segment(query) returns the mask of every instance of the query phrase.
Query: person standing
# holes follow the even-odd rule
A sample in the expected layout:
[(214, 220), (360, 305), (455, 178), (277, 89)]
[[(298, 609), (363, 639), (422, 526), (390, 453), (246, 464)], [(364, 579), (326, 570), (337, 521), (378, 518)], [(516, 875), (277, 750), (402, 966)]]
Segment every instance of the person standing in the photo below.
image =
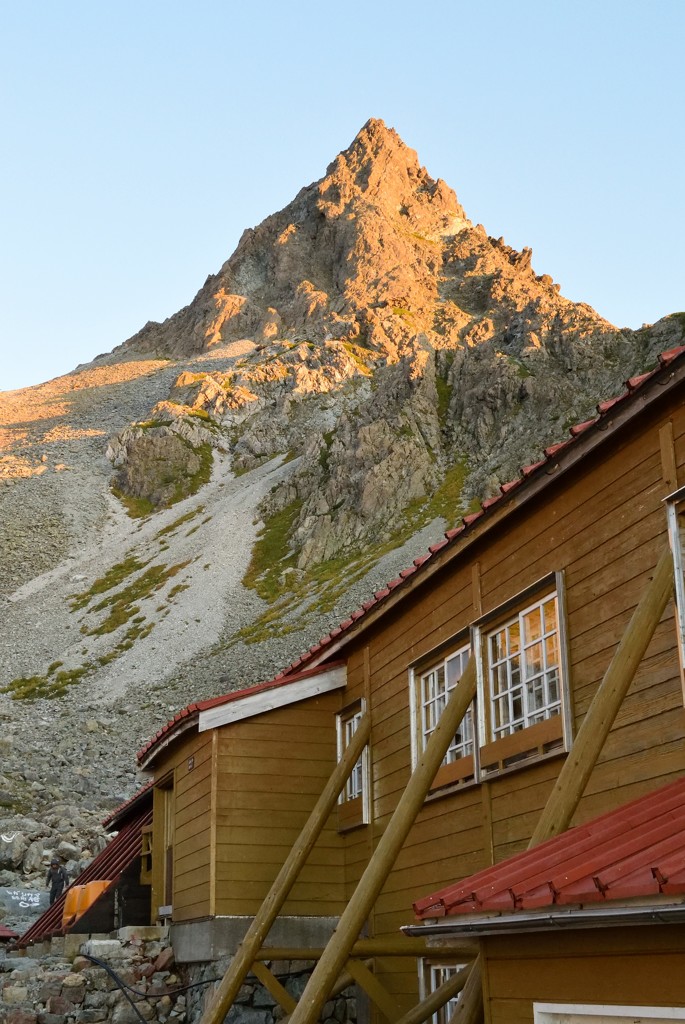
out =
[(61, 895), (65, 885), (68, 885), (68, 876), (66, 871), (57, 857), (53, 857), (47, 873), (46, 881), (46, 885), (50, 890), (50, 899), (49, 901), (51, 906)]

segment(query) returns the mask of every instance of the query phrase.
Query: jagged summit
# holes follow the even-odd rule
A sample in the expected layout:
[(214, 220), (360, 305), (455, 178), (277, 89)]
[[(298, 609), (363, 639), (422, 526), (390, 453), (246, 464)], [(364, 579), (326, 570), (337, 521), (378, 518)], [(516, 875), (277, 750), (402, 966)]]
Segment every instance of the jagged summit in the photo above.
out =
[(305, 188), (283, 210), (243, 233), (237, 249), (216, 275), (210, 276), (191, 304), (161, 324), (149, 323), (121, 349), (181, 358), (245, 336), (258, 341), (281, 337), (323, 341), (327, 336), (356, 338), (364, 333), (368, 309), (381, 305), (418, 308), (435, 299), (436, 246), (470, 225), (453, 191), (441, 179), (435, 180), (419, 164), (416, 153), (380, 120), (371, 119), (329, 166), (325, 177)]
[[(393, 218), (405, 218), (400, 223), (406, 228), (414, 216), (418, 218), (417, 226), (431, 218), (427, 215), (433, 214), (438, 223), (430, 225), (444, 235), (451, 228), (453, 233), (469, 223), (453, 191), (440, 179), (434, 180), (420, 164), (416, 152), (407, 146), (395, 130), (387, 127), (382, 120), (371, 118), (363, 127), (348, 148), (340, 153), (327, 169), (326, 176), (318, 185), (319, 194), (331, 202), (330, 212), (344, 209), (347, 203), (353, 204), (361, 199), (375, 205)], [(342, 194), (336, 203), (333, 197), (337, 188)]]
[[(549, 275), (537, 272), (529, 249), (518, 252), (468, 220), (452, 189), (422, 168), (415, 153), (383, 122), (371, 119), (316, 183), (304, 187), (285, 208), (244, 233), (236, 250), (189, 305), (161, 324), (150, 324), (113, 353), (43, 386), (0, 396), (0, 587), (7, 643), (0, 682), (14, 693), (56, 694), (79, 682), (66, 706), (90, 718), (109, 699), (146, 735), (154, 732), (170, 708), (270, 674), (350, 612), (469, 511), (472, 500), (486, 498), (547, 446), (566, 437), (568, 425), (591, 418), (597, 401), (622, 390), (622, 382), (652, 365), (657, 352), (683, 344), (685, 317), (676, 314), (640, 332), (619, 331), (585, 304), (569, 302)], [(24, 765), (24, 743), (48, 749), (58, 717), (36, 718), (27, 712), (15, 761)], [(110, 749), (115, 731), (102, 734), (103, 748), (121, 778), (124, 752)], [(152, 681), (151, 705), (139, 700)]]

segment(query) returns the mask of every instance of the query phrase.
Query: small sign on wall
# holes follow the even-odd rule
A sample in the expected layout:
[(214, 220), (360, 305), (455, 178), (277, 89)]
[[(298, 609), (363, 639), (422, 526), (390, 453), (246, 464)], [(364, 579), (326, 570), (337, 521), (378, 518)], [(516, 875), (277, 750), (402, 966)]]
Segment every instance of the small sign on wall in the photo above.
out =
[(190, 771), (194, 768), (195, 761), (194, 760), (194, 756), (192, 756), (188, 758), (187, 765), (187, 770)]

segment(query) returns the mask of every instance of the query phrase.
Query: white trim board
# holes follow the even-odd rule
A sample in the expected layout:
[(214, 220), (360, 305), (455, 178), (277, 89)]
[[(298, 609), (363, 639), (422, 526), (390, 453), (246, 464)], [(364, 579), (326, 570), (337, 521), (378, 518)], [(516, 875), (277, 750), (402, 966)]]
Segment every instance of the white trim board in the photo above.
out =
[(664, 1024), (668, 1022), (685, 1020), (685, 1007), (653, 1006), (625, 1006), (609, 1004), (568, 1004), (534, 1003), (534, 1024), (603, 1024), (607, 1022), (614, 1024)]
[(205, 731), (245, 719), (325, 693), (342, 688), (346, 685), (346, 666), (342, 665), (305, 678), (246, 695), (213, 708), (200, 712), (198, 726), (199, 732)]

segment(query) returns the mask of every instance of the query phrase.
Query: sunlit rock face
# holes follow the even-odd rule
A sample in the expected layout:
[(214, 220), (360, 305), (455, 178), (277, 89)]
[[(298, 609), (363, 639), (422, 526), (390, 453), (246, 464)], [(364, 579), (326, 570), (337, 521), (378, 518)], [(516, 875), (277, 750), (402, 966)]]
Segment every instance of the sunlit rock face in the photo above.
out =
[[(487, 496), (542, 445), (564, 436), (569, 423), (585, 417), (599, 398), (618, 389), (623, 379), (681, 336), (680, 324), (666, 321), (660, 331), (619, 331), (584, 304), (568, 302), (548, 274), (535, 274), (530, 248), (519, 253), (470, 222), (450, 186), (431, 177), (396, 132), (373, 118), (328, 168), (325, 177), (302, 190), (286, 208), (244, 233), (236, 250), (216, 275), (210, 276), (192, 303), (161, 324), (149, 323), (117, 353), (173, 358), (218, 357), (206, 373), (180, 375), (169, 397), (177, 412), (160, 405), (150, 413), (153, 420), (175, 421), (179, 412), (201, 411), (229, 431), (236, 468), (244, 470), (281, 451), (303, 456), (291, 487), (268, 499), (267, 514), (296, 499), (301, 505), (292, 538), (302, 567), (354, 546), (391, 538), (407, 507), (428, 502), (455, 463), (465, 466), (464, 483), (453, 508), (455, 518), (475, 496)], [(221, 365), (221, 352), (240, 341), (253, 344), (243, 359)]]

